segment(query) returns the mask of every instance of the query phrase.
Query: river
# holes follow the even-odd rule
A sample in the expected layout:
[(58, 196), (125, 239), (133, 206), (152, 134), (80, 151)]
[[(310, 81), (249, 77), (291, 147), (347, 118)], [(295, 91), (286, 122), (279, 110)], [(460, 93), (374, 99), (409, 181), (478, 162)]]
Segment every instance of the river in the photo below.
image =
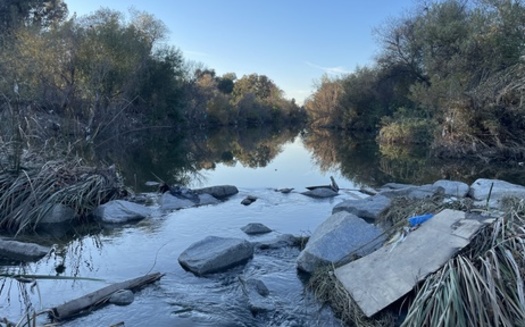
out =
[[(31, 303), (37, 311), (55, 306), (110, 284), (157, 271), (166, 274), (161, 280), (135, 294), (135, 301), (129, 306), (110, 305), (64, 324), (64, 326), (109, 326), (122, 321), (127, 326), (281, 326), (340, 326), (339, 322), (326, 307), (321, 306), (305, 288), (305, 279), (296, 273), (295, 262), (299, 249), (260, 251), (246, 265), (229, 271), (204, 277), (197, 277), (181, 268), (177, 261), (179, 254), (191, 244), (209, 235), (244, 238), (253, 241), (269, 240), (283, 234), (308, 235), (329, 216), (334, 205), (346, 199), (353, 199), (359, 186), (377, 186), (386, 182), (424, 183), (446, 177), (471, 182), (477, 177), (504, 178), (511, 182), (524, 184), (522, 164), (509, 162), (508, 166), (496, 168), (490, 166), (456, 162), (445, 164), (421, 155), (415, 157), (403, 153), (388, 157), (369, 139), (347, 139), (341, 136), (284, 130), (274, 133), (264, 130), (245, 134), (224, 131), (211, 135), (194, 134), (188, 138), (163, 133), (134, 136), (98, 147), (96, 157), (107, 162), (115, 162), (122, 171), (127, 183), (142, 192), (154, 192), (144, 184), (148, 179), (183, 183), (193, 188), (214, 185), (229, 184), (237, 186), (240, 192), (222, 204), (169, 212), (156, 211), (152, 217), (135, 224), (120, 226), (93, 226), (85, 231), (76, 231), (60, 237), (41, 236), (43, 241), (57, 243), (57, 251), (35, 263), (20, 265), (4, 262), (0, 270), (52, 276), (97, 278), (103, 281), (52, 279), (38, 280), (35, 287), (4, 278), (0, 293), (0, 315), (15, 321), (23, 315), (25, 303)], [(251, 314), (238, 278), (254, 277), (263, 280), (270, 290), (269, 298), (277, 309), (267, 313)], [(300, 194), (306, 186), (328, 184), (332, 175), (341, 188), (339, 197), (317, 200)], [(272, 233), (262, 236), (247, 236), (239, 229), (245, 224), (259, 222), (273, 229)], [(258, 200), (249, 206), (239, 204), (248, 195), (255, 195)], [(294, 192), (285, 195), (273, 189), (293, 186)]]

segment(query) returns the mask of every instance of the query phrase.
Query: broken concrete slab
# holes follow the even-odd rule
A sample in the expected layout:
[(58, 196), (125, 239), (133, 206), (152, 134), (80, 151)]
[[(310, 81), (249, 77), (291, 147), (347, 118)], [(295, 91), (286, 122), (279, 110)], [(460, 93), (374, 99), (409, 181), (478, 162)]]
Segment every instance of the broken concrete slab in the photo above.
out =
[(336, 265), (344, 262), (355, 256), (363, 256), (373, 251), (382, 245), (384, 241), (381, 229), (352, 214), (345, 211), (341, 211), (332, 215), (319, 226), (315, 230), (297, 260), (297, 267), (301, 270), (310, 273), (321, 267), (332, 264)]
[(476, 219), (465, 219), (465, 212), (446, 209), (429, 220), (415, 231), (411, 232), (403, 242), (385, 246), (366, 256), (335, 269), (335, 275), (356, 302), (367, 317), (371, 317), (409, 292), (421, 281), (441, 267), (460, 250), (468, 245), (479, 229), (483, 226), (484, 222)]
[(341, 211), (345, 211), (365, 219), (377, 219), (381, 213), (390, 207), (392, 202), (390, 198), (387, 197), (380, 194), (378, 194), (364, 199), (358, 200), (347, 200), (340, 203), (335, 206), (332, 211), (333, 214)]

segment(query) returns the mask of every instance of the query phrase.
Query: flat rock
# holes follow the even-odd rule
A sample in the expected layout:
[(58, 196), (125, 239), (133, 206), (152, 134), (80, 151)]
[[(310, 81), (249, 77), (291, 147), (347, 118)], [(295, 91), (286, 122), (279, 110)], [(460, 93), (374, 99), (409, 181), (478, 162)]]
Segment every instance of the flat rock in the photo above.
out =
[(127, 305), (131, 304), (134, 300), (134, 293), (130, 290), (124, 289), (116, 292), (111, 295), (109, 299), (109, 302), (113, 304), (120, 305)]
[(50, 250), (50, 248), (33, 243), (27, 243), (10, 240), (6, 240), (0, 239), (0, 257), (6, 258), (19, 261), (35, 261), (40, 259), (46, 255)]
[(438, 187), (442, 187), (444, 190), (444, 195), (450, 197), (454, 197), (461, 198), (466, 197), (469, 191), (469, 186), (465, 183), (457, 181), (447, 180), (438, 180), (432, 185)]
[(108, 223), (125, 223), (139, 220), (143, 219), (147, 217), (151, 214), (151, 209), (139, 204), (123, 200), (115, 200), (106, 203), (96, 208), (93, 212), (93, 216), (97, 219), (103, 222)]
[(272, 230), (263, 224), (261, 223), (250, 223), (245, 226), (241, 228), (242, 231), (249, 235), (263, 234), (272, 232)]
[(418, 200), (427, 199), (432, 197), (435, 195), (440, 194), (444, 194), (444, 188), (440, 186), (436, 186), (431, 184), (425, 184), (427, 185), (422, 185), (411, 190), (410, 190), (406, 196), (410, 199)]
[(301, 194), (312, 197), (317, 198), (326, 198), (333, 197), (339, 195), (339, 194), (330, 188), (317, 188), (315, 189), (303, 192)]
[[(482, 205), (485, 204), (490, 192), (489, 206), (493, 208), (501, 208), (501, 200), (506, 197), (512, 197), (525, 198), (525, 187), (520, 185), (510, 183), (502, 180), (492, 179), (487, 179), (479, 178), (470, 186), (469, 195), (470, 197), (477, 201), (486, 201), (477, 203)], [(492, 193), (490, 190), (492, 185)]]
[(390, 207), (392, 202), (390, 198), (380, 194), (378, 194), (364, 199), (358, 200), (347, 200), (342, 202), (338, 204), (333, 208), (332, 213), (334, 214), (341, 211), (345, 211), (355, 215), (362, 218), (369, 219), (377, 219), (381, 213)]
[(253, 256), (254, 249), (252, 244), (245, 240), (236, 238), (226, 238), (213, 236), (209, 236), (204, 239), (193, 244), (180, 254), (178, 260), (181, 266), (199, 276), (211, 273), (222, 271), (242, 263), (246, 261)]
[(201, 194), (206, 193), (211, 195), (218, 199), (223, 199), (232, 195), (234, 195), (239, 192), (236, 186), (231, 185), (219, 185), (217, 186), (213, 186), (192, 190), (198, 194)]
[(368, 254), (381, 246), (384, 240), (382, 236), (382, 230), (351, 213), (345, 211), (341, 211), (334, 214), (317, 227), (310, 238), (305, 248), (300, 254), (297, 260), (298, 269), (311, 273), (320, 267), (333, 264), (338, 265), (356, 256), (360, 257)]

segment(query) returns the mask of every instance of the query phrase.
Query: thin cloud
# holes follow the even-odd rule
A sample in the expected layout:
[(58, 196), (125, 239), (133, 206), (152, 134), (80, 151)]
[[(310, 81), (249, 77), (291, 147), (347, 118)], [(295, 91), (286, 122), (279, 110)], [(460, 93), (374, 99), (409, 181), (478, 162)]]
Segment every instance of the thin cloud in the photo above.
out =
[(342, 66), (330, 67), (325, 67), (318, 65), (312, 63), (308, 61), (305, 61), (306, 64), (311, 67), (322, 70), (326, 73), (329, 74), (334, 74), (338, 75), (343, 74), (348, 74), (352, 72), (347, 70)]

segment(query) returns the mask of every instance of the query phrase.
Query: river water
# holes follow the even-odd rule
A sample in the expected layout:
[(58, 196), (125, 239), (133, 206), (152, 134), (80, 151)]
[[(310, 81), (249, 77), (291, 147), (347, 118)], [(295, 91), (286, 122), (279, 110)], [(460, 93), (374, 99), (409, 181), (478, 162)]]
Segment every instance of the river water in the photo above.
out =
[[(89, 231), (77, 231), (67, 236), (51, 238), (47, 235), (43, 241), (58, 244), (57, 250), (40, 261), (22, 266), (4, 262), (1, 271), (22, 271), (28, 274), (68, 277), (98, 278), (102, 281), (40, 279), (34, 287), (6, 278), (0, 288), (0, 316), (15, 321), (23, 315), (28, 302), (38, 311), (58, 305), (108, 285), (152, 272), (165, 273), (162, 279), (135, 294), (135, 301), (129, 306), (110, 305), (64, 324), (64, 326), (109, 326), (123, 321), (126, 326), (292, 326), (339, 326), (340, 322), (306, 290), (304, 277), (297, 274), (295, 260), (300, 250), (292, 248), (276, 250), (258, 250), (247, 264), (226, 272), (199, 278), (181, 268), (176, 260), (181, 252), (193, 243), (209, 235), (243, 238), (253, 242), (273, 239), (283, 234), (308, 235), (331, 214), (332, 207), (345, 199), (354, 199), (360, 186), (375, 186), (387, 181), (421, 183), (442, 177), (464, 176), (467, 182), (479, 176), (486, 177), (510, 176), (511, 182), (520, 183), (519, 165), (510, 165), (507, 172), (492, 176), (489, 168), (479, 171), (472, 166), (452, 164), (452, 171), (443, 170), (446, 166), (437, 162), (421, 165), (413, 161), (394, 162), (377, 156), (379, 149), (370, 150), (370, 143), (337, 140), (330, 143), (325, 136), (281, 132), (267, 137), (230, 138), (221, 133), (219, 141), (203, 136), (181, 146), (177, 138), (164, 136), (147, 141), (138, 138), (126, 143), (132, 145), (100, 150), (100, 156), (119, 164), (128, 183), (141, 191), (147, 191), (144, 182), (154, 176), (166, 181), (182, 181), (192, 188), (225, 184), (237, 185), (240, 192), (221, 204), (168, 212), (157, 210), (152, 217), (135, 224), (120, 226), (96, 226)], [(270, 290), (269, 299), (277, 309), (266, 313), (251, 314), (239, 279), (260, 278)], [(329, 199), (313, 199), (300, 194), (307, 186), (328, 184), (332, 175), (341, 188), (339, 196)], [(244, 224), (260, 222), (273, 229), (272, 233), (261, 236), (247, 236), (240, 229)], [(248, 195), (254, 195), (259, 199), (248, 207), (239, 203)], [(293, 193), (283, 194), (274, 189), (293, 186)], [(149, 146), (147, 142), (161, 146), (162, 150)], [(333, 144), (345, 144), (342, 149)]]

